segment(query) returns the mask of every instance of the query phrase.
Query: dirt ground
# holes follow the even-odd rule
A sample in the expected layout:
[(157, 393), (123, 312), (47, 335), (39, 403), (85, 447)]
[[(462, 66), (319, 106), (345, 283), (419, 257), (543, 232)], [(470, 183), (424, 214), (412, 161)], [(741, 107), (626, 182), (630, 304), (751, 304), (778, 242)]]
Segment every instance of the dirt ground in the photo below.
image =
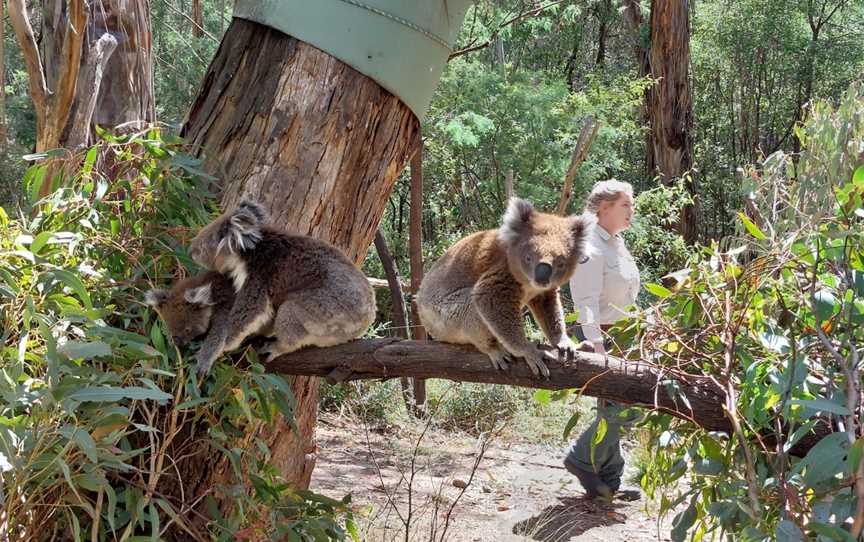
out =
[(469, 436), (456, 436), (451, 432), (429, 429), (417, 445), (422, 427), (373, 431), (356, 420), (324, 413), (318, 427), (318, 460), (310, 489), (338, 498), (351, 493), (354, 513), (366, 541), (404, 540), (407, 522), (410, 541), (448, 540), (456, 542), (515, 541), (629, 541), (668, 540), (670, 516), (665, 524), (659, 525), (656, 516), (646, 512), (645, 507), (657, 509), (643, 498), (636, 502), (614, 501), (608, 505), (585, 500), (579, 483), (561, 465), (563, 449), (500, 438), (491, 441), (479, 466), (473, 469), (481, 442)]

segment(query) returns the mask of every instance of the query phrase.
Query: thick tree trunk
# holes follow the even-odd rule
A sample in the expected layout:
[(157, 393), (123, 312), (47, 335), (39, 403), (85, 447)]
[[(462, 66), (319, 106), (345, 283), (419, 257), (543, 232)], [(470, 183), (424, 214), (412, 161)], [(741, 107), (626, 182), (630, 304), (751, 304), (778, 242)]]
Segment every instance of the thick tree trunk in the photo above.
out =
[[(623, 404), (654, 408), (695, 423), (708, 430), (730, 432), (733, 427), (722, 409), (726, 399), (725, 390), (710, 379), (696, 378), (676, 381), (678, 398), (672, 398), (666, 387), (671, 377), (649, 365), (591, 353), (581, 353), (571, 362), (547, 361), (550, 378), (535, 377), (526, 364), (518, 360), (506, 371), (495, 370), (486, 356), (472, 347), (429, 341), (409, 341), (389, 338), (384, 339), (359, 340), (329, 348), (310, 348), (276, 358), (266, 366), (268, 371), (286, 374), (324, 376), (332, 383), (356, 380), (404, 377), (441, 378), (464, 382), (475, 382), (554, 390), (579, 388), (583, 394), (615, 401)], [(790, 451), (795, 455), (803, 455), (831, 430), (824, 421), (799, 441)], [(774, 436), (766, 434), (762, 441), (770, 441)]]
[[(326, 240), (341, 248), (359, 267), (375, 234), (393, 183), (407, 160), (420, 125), (408, 107), (370, 79), (323, 52), (282, 33), (251, 22), (235, 19), (228, 29), (191, 108), (183, 133), (196, 152), (206, 157), (205, 168), (222, 180), (222, 201), (225, 206), (235, 205), (242, 196), (256, 199), (268, 208), (277, 226)], [(314, 431), (318, 402), (318, 378), (298, 377), (291, 382), (297, 401), (296, 434), (281, 420), (262, 435), (271, 447), (273, 460), (289, 483), (299, 488), (308, 486), (315, 459)], [(211, 474), (203, 473), (201, 488), (218, 478), (219, 465), (207, 465)]]
[[(153, 79), (152, 35), (148, 0), (102, 0), (102, 7), (97, 1), (92, 8), (91, 23), (88, 29), (88, 43), (94, 44), (106, 34), (114, 36), (118, 42), (117, 50), (107, 61), (95, 112), (90, 123), (110, 130), (125, 124), (132, 129), (155, 121), (155, 102)], [(86, 87), (80, 91), (88, 92)]]
[[(692, 106), (689, 76), (689, 16), (686, 2), (679, 0), (652, 0), (650, 25), (651, 33), (649, 56), (651, 75), (657, 82), (646, 94), (646, 106), (650, 130), (646, 152), (646, 166), (649, 173), (663, 175), (663, 183), (671, 183), (692, 168), (693, 145), (692, 124)], [(686, 206), (677, 228), (688, 242), (695, 241), (697, 230), (695, 206)], [(691, 193), (695, 195), (695, 187), (692, 180), (686, 184)]]
[(88, 3), (78, 0), (43, 0), (40, 39), (38, 44), (23, 0), (9, 0), (10, 19), (25, 60), (36, 117), (36, 151), (59, 147), (76, 147), (92, 143), (95, 123), (109, 129), (134, 121), (148, 123), (155, 119), (152, 77), (151, 37), (148, 0), (110, 0)]
[(75, 93), (84, 35), (82, 29), (86, 26), (88, 15), (86, 4), (81, 0), (72, 0), (67, 5), (57, 0), (44, 4), (41, 39), (44, 53), (40, 54), (39, 45), (29, 19), (25, 0), (9, 0), (9, 18), (24, 58), (29, 81), (29, 88), (36, 118), (36, 152), (60, 146), (62, 135), (70, 116)]

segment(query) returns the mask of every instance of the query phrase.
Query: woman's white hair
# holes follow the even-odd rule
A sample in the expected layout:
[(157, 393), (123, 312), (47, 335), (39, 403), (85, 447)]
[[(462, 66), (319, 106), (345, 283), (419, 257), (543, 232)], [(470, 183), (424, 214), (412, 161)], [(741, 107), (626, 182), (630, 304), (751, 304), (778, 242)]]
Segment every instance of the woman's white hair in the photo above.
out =
[(625, 182), (613, 179), (597, 182), (593, 187), (591, 192), (586, 200), (584, 212), (596, 215), (603, 202), (614, 202), (623, 194), (627, 194), (633, 197), (633, 189), (630, 183)]

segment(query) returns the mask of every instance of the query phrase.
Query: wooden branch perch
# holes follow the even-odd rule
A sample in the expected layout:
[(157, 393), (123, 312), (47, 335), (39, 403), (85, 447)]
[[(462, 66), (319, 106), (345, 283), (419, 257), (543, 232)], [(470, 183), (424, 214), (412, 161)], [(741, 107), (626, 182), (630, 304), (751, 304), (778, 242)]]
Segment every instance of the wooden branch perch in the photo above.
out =
[(572, 186), (577, 170), (586, 157), (589, 150), (599, 130), (600, 123), (594, 119), (589, 117), (582, 128), (571, 158), (571, 162), (565, 175), (561, 195), (557, 209), (557, 214), (562, 216), (566, 213), (566, 209), (572, 197)]
[[(270, 372), (285, 374), (324, 377), (331, 383), (368, 379), (385, 379), (403, 377), (448, 379), (458, 381), (509, 385), (523, 387), (555, 390), (581, 388), (585, 395), (604, 398), (624, 404), (656, 409), (693, 422), (710, 431), (731, 432), (732, 427), (722, 408), (725, 401), (725, 391), (707, 379), (695, 379), (689, 382), (677, 381), (678, 395), (686, 397), (689, 406), (679, 399), (675, 400), (666, 388), (671, 380), (645, 364), (589, 353), (580, 353), (573, 362), (546, 362), (551, 374), (548, 379), (535, 377), (524, 361), (516, 360), (507, 371), (495, 370), (485, 355), (470, 347), (431, 341), (413, 341), (394, 338), (357, 340), (329, 348), (310, 348), (278, 357), (266, 365)], [(818, 424), (816, 432), (804, 437), (790, 452), (801, 456), (831, 430), (824, 424)]]

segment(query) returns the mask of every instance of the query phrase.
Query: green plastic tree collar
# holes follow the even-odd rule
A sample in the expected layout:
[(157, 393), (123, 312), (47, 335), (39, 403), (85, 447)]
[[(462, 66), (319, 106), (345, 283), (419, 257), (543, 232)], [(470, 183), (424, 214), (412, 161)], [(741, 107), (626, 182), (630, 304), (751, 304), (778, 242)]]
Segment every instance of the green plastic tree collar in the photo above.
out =
[(427, 110), (471, 0), (236, 0), (234, 16), (273, 28), (323, 50), (367, 76), (398, 97), (422, 120)]

